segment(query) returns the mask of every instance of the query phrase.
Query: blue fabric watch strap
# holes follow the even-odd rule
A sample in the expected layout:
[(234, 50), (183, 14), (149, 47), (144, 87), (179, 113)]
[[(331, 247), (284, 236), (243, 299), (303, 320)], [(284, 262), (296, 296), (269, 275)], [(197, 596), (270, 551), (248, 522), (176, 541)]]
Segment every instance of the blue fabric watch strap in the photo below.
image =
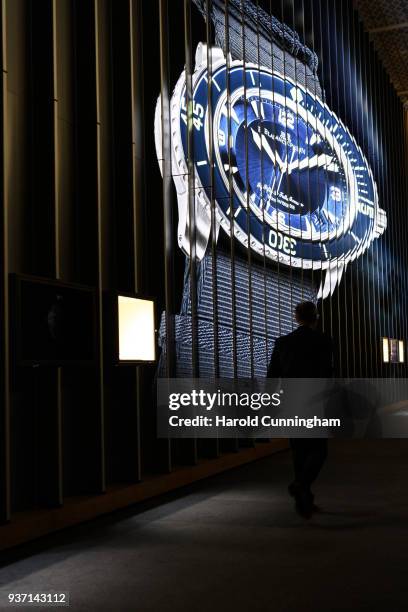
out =
[[(250, 269), (246, 258), (235, 256), (233, 273), (230, 255), (219, 249), (216, 256), (216, 283), (213, 274), (214, 261), (211, 254), (207, 254), (197, 265), (197, 310), (198, 366), (200, 377), (222, 377), (231, 378), (235, 374), (239, 377), (262, 377), (266, 375), (267, 367), (276, 337), (291, 332), (294, 326), (293, 313), (294, 307), (300, 300), (316, 300), (316, 292), (309, 280), (293, 276), (288, 269), (280, 269), (278, 273), (258, 263), (252, 263)], [(182, 302), (180, 314), (176, 315), (175, 330), (177, 356), (176, 365), (176, 377), (193, 377), (192, 356), (192, 320), (190, 267), (187, 261)], [(165, 317), (163, 313), (160, 330), (160, 342), (162, 349), (162, 358), (158, 375), (165, 376), (166, 341)], [(216, 369), (215, 352), (216, 340), (218, 347), (218, 373)], [(234, 364), (233, 349), (234, 345), (236, 350), (236, 364)], [(215, 321), (214, 312), (218, 315)]]
[[(212, 0), (210, 10), (211, 17), (214, 24), (216, 45), (222, 48), (225, 53), (230, 52), (233, 59), (242, 59), (268, 68), (290, 78), (294, 81), (301, 84), (322, 99), (323, 93), (317, 75), (318, 59), (316, 53), (302, 43), (297, 32), (281, 22), (275, 17), (266, 13), (263, 9), (249, 0)], [(203, 16), (207, 18), (207, 0), (193, 0)], [(225, 25), (228, 21), (228, 31)]]

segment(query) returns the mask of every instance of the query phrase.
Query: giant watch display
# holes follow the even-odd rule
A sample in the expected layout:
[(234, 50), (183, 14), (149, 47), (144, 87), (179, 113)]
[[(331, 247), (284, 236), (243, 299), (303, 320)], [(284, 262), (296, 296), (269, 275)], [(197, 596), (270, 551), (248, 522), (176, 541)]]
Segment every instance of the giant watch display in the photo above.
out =
[[(229, 49), (234, 56), (227, 56), (224, 48), (226, 4), (220, 0), (213, 0), (211, 13), (218, 45), (209, 49), (202, 42), (198, 46), (192, 84), (192, 98), (187, 100), (185, 71), (180, 77), (171, 100), (172, 172), (177, 191), (179, 212), (178, 243), (188, 258), (191, 252), (191, 240), (189, 207), (188, 160), (194, 167), (195, 221), (195, 257), (203, 262), (203, 274), (211, 265), (206, 254), (212, 227), (217, 234), (220, 229), (268, 264), (262, 268), (272, 294), (278, 284), (276, 265), (291, 270), (290, 280), (282, 284), (301, 298), (325, 298), (333, 292), (347, 264), (362, 254), (386, 229), (386, 213), (379, 207), (376, 184), (366, 158), (347, 128), (324, 102), (321, 88), (316, 76), (317, 56), (300, 41), (297, 34), (249, 2), (230, 0), (228, 6)], [(274, 317), (283, 315), (278, 308), (278, 314), (266, 314), (271, 332), (265, 331), (265, 338), (290, 331), (291, 317), (288, 313), (277, 326)], [(318, 290), (303, 274), (300, 288), (296, 270), (319, 270), (322, 281)], [(157, 105), (155, 129), (158, 158), (161, 159), (161, 105)], [(264, 300), (265, 311), (273, 310), (275, 301), (266, 288)], [(215, 204), (216, 229), (211, 221), (211, 202)], [(195, 0), (202, 13), (206, 14), (205, 1)], [(264, 364), (272, 347), (266, 341)], [(255, 284), (262, 281), (260, 273), (258, 279), (255, 263)], [(202, 311), (211, 315), (203, 302)], [(245, 260), (241, 264), (245, 277)], [(207, 300), (214, 299), (209, 290)], [(242, 359), (249, 358), (244, 349)], [(259, 362), (259, 373), (265, 371)]]

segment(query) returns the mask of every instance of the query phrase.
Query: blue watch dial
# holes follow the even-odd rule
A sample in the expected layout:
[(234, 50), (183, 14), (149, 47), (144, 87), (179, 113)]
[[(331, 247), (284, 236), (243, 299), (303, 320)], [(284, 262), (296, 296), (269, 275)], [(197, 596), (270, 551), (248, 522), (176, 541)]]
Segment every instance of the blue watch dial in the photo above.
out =
[[(195, 79), (191, 104), (192, 122), (188, 122), (185, 86), (181, 93), (178, 119), (184, 158), (188, 159), (188, 132), (192, 129), (193, 145), (192, 152), (198, 188), (206, 194), (206, 205), (215, 200), (217, 215), (224, 231), (263, 257), (304, 268), (324, 268), (338, 263), (344, 264), (360, 255), (383, 230), (377, 220), (379, 212), (376, 185), (365, 157), (345, 126), (323, 102), (302, 87), (274, 72), (239, 62), (233, 62), (229, 68), (224, 63), (214, 70), (211, 79), (205, 67)], [(211, 106), (208, 89), (211, 80)]]
[(252, 206), (264, 215), (266, 221), (276, 219), (277, 212), (290, 230), (297, 229), (304, 234), (309, 233), (311, 227), (318, 233), (331, 233), (341, 226), (341, 221), (348, 211), (347, 183), (341, 163), (335, 152), (317, 132), (298, 115), (267, 97), (256, 95), (246, 98), (242, 95), (235, 102), (229, 113), (220, 114), (219, 132), (230, 135), (230, 148), (226, 145), (227, 139), (221, 141), (226, 143), (220, 146), (222, 166), (226, 175), (233, 174), (237, 187)]

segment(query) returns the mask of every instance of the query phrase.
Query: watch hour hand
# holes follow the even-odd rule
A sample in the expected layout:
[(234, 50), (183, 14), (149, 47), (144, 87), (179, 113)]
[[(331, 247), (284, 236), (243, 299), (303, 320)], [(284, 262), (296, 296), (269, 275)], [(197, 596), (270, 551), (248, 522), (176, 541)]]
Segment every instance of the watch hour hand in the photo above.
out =
[[(282, 173), (285, 173), (287, 170), (287, 165), (280, 157), (279, 153), (276, 150), (275, 155), (275, 157), (281, 169)], [(265, 136), (263, 136), (264, 139), (267, 146), (270, 148), (270, 146), (268, 142), (267, 141)]]
[(264, 150), (275, 166), (278, 165), (283, 173), (286, 170), (284, 162), (281, 159), (278, 153), (273, 151), (267, 139), (264, 135), (261, 136), (257, 131), (251, 128), (253, 139), (260, 151)]

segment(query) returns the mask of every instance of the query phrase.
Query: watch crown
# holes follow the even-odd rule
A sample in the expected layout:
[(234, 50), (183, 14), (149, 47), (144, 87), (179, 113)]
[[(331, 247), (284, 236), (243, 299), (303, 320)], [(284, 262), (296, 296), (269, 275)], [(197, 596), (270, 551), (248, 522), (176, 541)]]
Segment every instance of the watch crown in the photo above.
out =
[(378, 208), (376, 213), (376, 217), (374, 229), (373, 234), (375, 238), (378, 238), (383, 234), (387, 227), (387, 218), (386, 213), (383, 209), (379, 208)]

